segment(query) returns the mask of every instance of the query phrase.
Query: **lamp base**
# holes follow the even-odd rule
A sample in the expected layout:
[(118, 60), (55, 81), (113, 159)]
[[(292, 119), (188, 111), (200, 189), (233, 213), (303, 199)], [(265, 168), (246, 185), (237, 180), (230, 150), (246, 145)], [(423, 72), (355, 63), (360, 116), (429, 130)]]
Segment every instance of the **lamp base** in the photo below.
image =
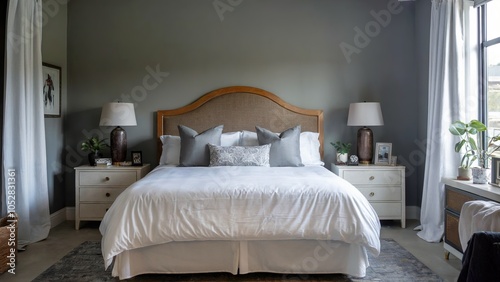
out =
[(373, 153), (373, 134), (372, 130), (366, 127), (365, 127), (358, 129), (357, 136), (357, 152), (360, 164), (370, 164), (372, 163)]
[(127, 146), (127, 142), (126, 133), (124, 129), (118, 126), (112, 131), (111, 132), (110, 136), (110, 140), (112, 160), (113, 165), (118, 165), (126, 160)]

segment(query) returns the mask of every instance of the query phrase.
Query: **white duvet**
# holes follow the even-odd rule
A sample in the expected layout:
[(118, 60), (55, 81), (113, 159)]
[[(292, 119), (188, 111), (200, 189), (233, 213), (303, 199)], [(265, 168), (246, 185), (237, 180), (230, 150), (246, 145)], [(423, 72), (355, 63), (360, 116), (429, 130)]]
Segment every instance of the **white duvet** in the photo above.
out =
[(119, 196), (106, 214), (100, 226), (102, 236), (102, 251), (106, 268), (111, 264), (114, 256), (126, 250), (175, 241), (210, 240), (263, 240), (296, 239), (337, 240), (365, 246), (372, 254), (378, 255), (380, 250), (380, 222), (374, 210), (361, 193), (350, 184), (323, 167), (175, 167), (159, 166), (144, 178), (132, 185)]

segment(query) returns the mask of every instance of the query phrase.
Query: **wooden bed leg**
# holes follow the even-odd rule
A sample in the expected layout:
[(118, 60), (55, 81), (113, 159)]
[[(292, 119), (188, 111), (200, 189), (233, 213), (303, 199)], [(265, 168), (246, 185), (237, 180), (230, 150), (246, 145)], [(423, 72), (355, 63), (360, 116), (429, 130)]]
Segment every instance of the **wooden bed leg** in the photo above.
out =
[(444, 251), (444, 256), (445, 260), (449, 260), (450, 252), (448, 251)]

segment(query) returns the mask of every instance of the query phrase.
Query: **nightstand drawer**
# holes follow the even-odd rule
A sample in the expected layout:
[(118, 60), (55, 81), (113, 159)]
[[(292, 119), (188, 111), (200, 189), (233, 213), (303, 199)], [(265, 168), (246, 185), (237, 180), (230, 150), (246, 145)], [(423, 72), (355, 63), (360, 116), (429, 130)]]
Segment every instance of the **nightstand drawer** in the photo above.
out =
[(400, 186), (390, 187), (385, 186), (383, 187), (355, 187), (370, 201), (401, 201), (402, 193), (401, 188)]
[(90, 204), (80, 203), (80, 218), (97, 218), (102, 219), (109, 208), (111, 207), (112, 203), (94, 204)]
[(397, 170), (347, 170), (343, 172), (343, 178), (349, 182), (354, 185), (359, 184), (366, 184), (370, 185), (377, 184), (401, 185), (401, 180), (402, 178), (401, 171)]
[(120, 194), (132, 184), (144, 177), (150, 170), (150, 164), (145, 164), (141, 166), (110, 166), (104, 167), (84, 165), (75, 168), (75, 229), (79, 230), (81, 221), (95, 221), (102, 220), (106, 212)]
[(136, 173), (132, 171), (83, 171), (80, 172), (79, 183), (80, 185), (91, 186), (128, 186), (136, 181), (137, 181)]
[(370, 165), (349, 166), (332, 164), (332, 171), (352, 184), (359, 190), (372, 206), (380, 219), (387, 220), (392, 219), (401, 220), (401, 227), (405, 228), (406, 224), (405, 185), (405, 167), (400, 165), (392, 166)]
[(402, 214), (401, 212), (402, 208), (402, 204), (400, 203), (378, 203), (370, 202), (370, 203), (377, 213), (380, 219), (384, 219), (401, 218)]
[(95, 188), (91, 187), (80, 187), (80, 202), (113, 202), (118, 196), (121, 193), (126, 189), (126, 187), (120, 188), (109, 188), (99, 187)]

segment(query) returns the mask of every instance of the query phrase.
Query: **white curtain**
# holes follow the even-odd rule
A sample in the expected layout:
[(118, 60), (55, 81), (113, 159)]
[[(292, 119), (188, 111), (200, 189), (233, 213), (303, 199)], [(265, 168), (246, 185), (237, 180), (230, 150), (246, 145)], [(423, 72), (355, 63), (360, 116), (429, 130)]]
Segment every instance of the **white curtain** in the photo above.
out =
[[(6, 35), (6, 46), (4, 114), (3, 143), (3, 177), (2, 194), (3, 200), (2, 211), (3, 215), (8, 211), (15, 211), (18, 215), (18, 241), (19, 247), (47, 238), (50, 228), (50, 221), (46, 161), (44, 118), (42, 95), (42, 62), (41, 51), (42, 29), (42, 0), (10, 0), (8, 6)], [(15, 196), (15, 203), (11, 202)]]
[(416, 235), (429, 242), (441, 242), (444, 231), (444, 186), (441, 182), (441, 177), (456, 177), (460, 160), (460, 156), (454, 151), (454, 144), (458, 141), (448, 130), (450, 124), (457, 120), (468, 121), (472, 118), (477, 118), (477, 88), (468, 83), (471, 73), (478, 73), (478, 69), (471, 60), (473, 55), (469, 46), (470, 39), (469, 28), (469, 11), (473, 4), (473, 1), (453, 0), (432, 0), (430, 32), (429, 88), (427, 134), (428, 144), (426, 154), (425, 172), (421, 211), (421, 226), (416, 228), (422, 230)]

